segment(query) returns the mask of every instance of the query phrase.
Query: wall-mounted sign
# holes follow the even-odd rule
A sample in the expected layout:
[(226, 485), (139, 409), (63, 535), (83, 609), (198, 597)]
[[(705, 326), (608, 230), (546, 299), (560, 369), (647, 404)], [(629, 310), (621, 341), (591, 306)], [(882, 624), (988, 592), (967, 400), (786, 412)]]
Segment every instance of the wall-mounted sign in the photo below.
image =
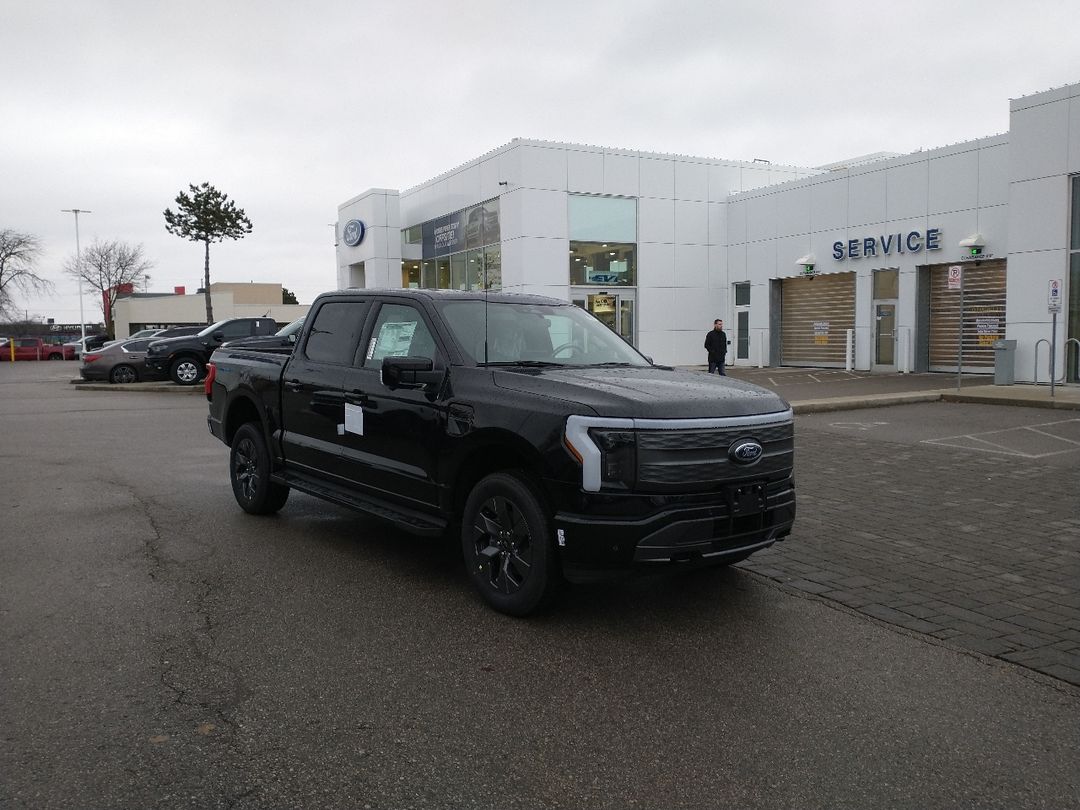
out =
[(830, 321), (816, 321), (812, 323), (814, 338), (815, 345), (827, 345), (829, 336), (830, 325)]
[(362, 243), (366, 233), (366, 226), (360, 219), (352, 219), (345, 224), (343, 231), (343, 240), (345, 244), (351, 247), (355, 247)]
[(941, 249), (941, 228), (929, 228), (925, 232), (914, 230), (907, 233), (899, 233), (834, 242), (832, 256), (836, 260), (852, 258), (883, 256)]
[(962, 289), (963, 266), (959, 265), (953, 265), (948, 268), (948, 290), (958, 290)]

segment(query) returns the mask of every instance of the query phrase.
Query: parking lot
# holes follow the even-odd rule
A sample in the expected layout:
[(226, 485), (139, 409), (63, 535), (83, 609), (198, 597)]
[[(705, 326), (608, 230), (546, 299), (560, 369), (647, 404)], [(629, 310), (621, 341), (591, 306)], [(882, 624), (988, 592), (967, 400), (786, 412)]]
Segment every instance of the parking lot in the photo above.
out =
[(295, 493), (277, 518), (253, 518), (237, 509), (228, 486), (225, 448), (206, 433), (204, 399), (186, 392), (77, 391), (72, 363), (0, 366), (0, 485), (5, 492), (0, 540), (1, 807), (972, 807), (1079, 807), (1080, 516), (1074, 496), (1080, 465), (1080, 413), (940, 403), (800, 416), (796, 424), (799, 512), (793, 537), (733, 568), (569, 589), (546, 613), (530, 621), (512, 620), (489, 611), (472, 592), (452, 544), (411, 538), (363, 517)]

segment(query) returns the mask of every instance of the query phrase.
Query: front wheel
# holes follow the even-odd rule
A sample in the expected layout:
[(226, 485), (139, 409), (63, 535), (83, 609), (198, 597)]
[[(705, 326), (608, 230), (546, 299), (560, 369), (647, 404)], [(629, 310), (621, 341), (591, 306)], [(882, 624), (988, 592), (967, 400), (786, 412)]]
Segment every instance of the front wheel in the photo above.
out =
[(190, 357), (181, 357), (172, 362), (170, 369), (170, 377), (175, 384), (187, 386), (193, 385), (202, 377), (205, 372), (204, 366), (197, 359)]
[(260, 427), (253, 423), (246, 423), (238, 429), (233, 439), (230, 455), (230, 479), (235, 498), (240, 507), (251, 514), (263, 515), (277, 513), (284, 505), (290, 493), (289, 487), (270, 481), (271, 459)]
[(510, 615), (525, 616), (539, 608), (551, 594), (559, 578), (548, 515), (534, 484), (517, 473), (500, 472), (488, 476), (477, 483), (468, 497), (463, 514), (461, 535), (465, 562), (470, 577), (484, 599), (496, 610)]

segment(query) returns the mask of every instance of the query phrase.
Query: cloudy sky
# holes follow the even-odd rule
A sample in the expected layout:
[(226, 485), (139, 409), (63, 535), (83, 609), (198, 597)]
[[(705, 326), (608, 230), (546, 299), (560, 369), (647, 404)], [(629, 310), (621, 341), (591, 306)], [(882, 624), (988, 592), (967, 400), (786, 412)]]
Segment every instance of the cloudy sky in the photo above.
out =
[[(35, 233), (46, 247), (38, 271), (57, 285), (53, 297), (15, 297), (29, 315), (78, 322), (76, 283), (59, 270), (76, 249), (71, 207), (93, 211), (79, 219), (82, 245), (107, 238), (142, 244), (153, 263), (149, 290), (197, 289), (202, 279), (202, 247), (165, 233), (162, 212), (189, 183), (211, 182), (245, 209), (255, 228), (246, 239), (211, 247), (211, 280), (281, 282), (306, 303), (336, 283), (332, 228), (338, 204), (372, 186), (405, 189), (517, 137), (810, 166), (877, 151), (911, 152), (1003, 132), (1008, 129), (1008, 99), (1080, 80), (1080, 4), (1072, 0), (937, 0), (933, 2), (818, 0), (535, 0), (256, 2), (0, 0), (0, 227)], [(101, 317), (97, 303), (86, 296), (87, 320)]]

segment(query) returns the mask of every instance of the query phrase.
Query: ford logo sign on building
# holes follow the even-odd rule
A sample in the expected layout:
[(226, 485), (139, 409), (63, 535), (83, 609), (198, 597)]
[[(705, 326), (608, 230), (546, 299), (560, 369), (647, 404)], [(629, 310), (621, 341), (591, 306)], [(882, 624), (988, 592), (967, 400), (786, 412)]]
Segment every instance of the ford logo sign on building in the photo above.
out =
[(362, 221), (358, 219), (352, 219), (345, 224), (343, 232), (343, 240), (345, 244), (351, 247), (355, 247), (363, 241), (366, 231), (366, 227)]
[(734, 463), (748, 465), (757, 462), (762, 456), (764, 452), (762, 445), (755, 440), (751, 439), (745, 439), (736, 442), (729, 448), (729, 457)]

